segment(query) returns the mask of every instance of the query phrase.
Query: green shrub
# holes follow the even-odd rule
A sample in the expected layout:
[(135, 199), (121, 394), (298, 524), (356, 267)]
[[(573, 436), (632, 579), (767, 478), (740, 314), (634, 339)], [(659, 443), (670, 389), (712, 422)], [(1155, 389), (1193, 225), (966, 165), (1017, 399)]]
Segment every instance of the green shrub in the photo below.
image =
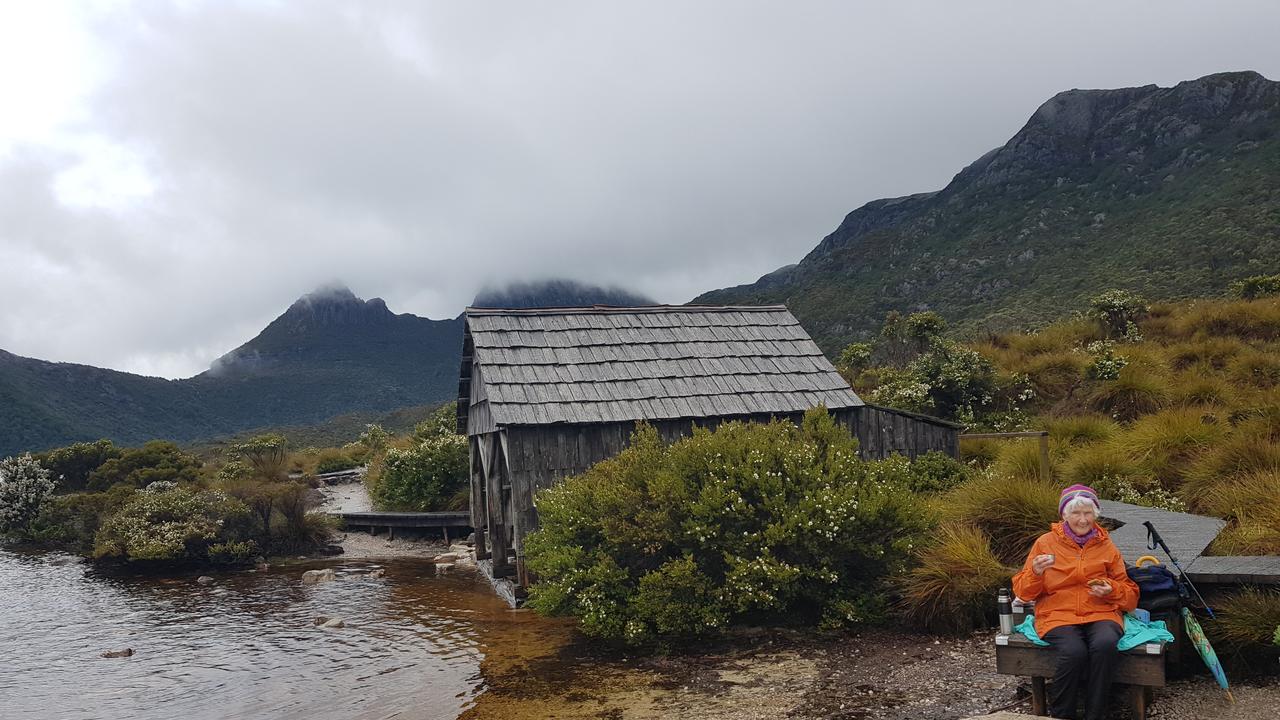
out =
[(173, 443), (166, 441), (151, 441), (139, 448), (124, 449), (119, 456), (107, 460), (88, 476), (86, 487), (89, 491), (98, 492), (123, 482), (137, 489), (158, 481), (191, 483), (198, 479), (201, 462), (194, 456), (184, 452)]
[(138, 492), (101, 526), (95, 538), (94, 558), (130, 561), (178, 563), (209, 561), (209, 546), (240, 540), (229, 536), (227, 530), (235, 518), (246, 515), (248, 511), (244, 504), (221, 491), (196, 491), (182, 486), (156, 491), (145, 489)]
[(993, 552), (1001, 562), (1012, 565), (1021, 564), (1035, 539), (1048, 530), (1051, 524), (1058, 521), (1057, 507), (1060, 491), (1054, 484), (1035, 479), (987, 472), (951, 492), (943, 506), (944, 520), (959, 524), (970, 524), (981, 530), (990, 538)]
[(832, 627), (869, 618), (877, 609), (883, 579), (902, 569), (928, 523), (914, 492), (908, 464), (900, 458), (875, 463), (858, 460), (856, 441), (821, 409), (807, 413), (800, 427), (784, 422), (764, 424), (725, 423), (713, 432), (699, 429), (692, 436), (665, 447), (652, 427), (641, 426), (624, 452), (537, 495), (541, 529), (525, 539), (527, 565), (541, 580), (531, 588), (530, 605), (544, 613), (577, 616), (586, 634), (632, 645), (665, 645), (715, 633), (735, 623), (807, 622)]
[(452, 435), (457, 433), (457, 402), (452, 402), (444, 404), (433, 412), (428, 418), (414, 426), (413, 438), (420, 441), (444, 435)]
[(258, 549), (254, 541), (242, 541), (238, 542), (228, 542), (212, 544), (207, 549), (208, 559), (211, 564), (222, 566), (242, 566), (251, 564), (258, 553)]
[(968, 468), (962, 463), (942, 452), (930, 451), (916, 458), (910, 462), (907, 470), (910, 487), (914, 492), (936, 492), (949, 490), (967, 481), (969, 473)]
[(21, 535), (24, 540), (87, 555), (92, 550), (94, 538), (101, 524), (121, 507), (132, 497), (136, 490), (122, 483), (100, 493), (76, 493), (54, 496), (41, 506), (40, 511)]
[(379, 466), (372, 467), (367, 477), (375, 506), (384, 510), (409, 511), (431, 511), (440, 509), (461, 489), (469, 486), (468, 444), (465, 437), (453, 433), (430, 438), (409, 449), (392, 448), (387, 451)]
[(1229, 289), (1233, 296), (1246, 300), (1251, 300), (1280, 294), (1280, 275), (1259, 275), (1248, 277), (1230, 284)]
[(48, 470), (44, 469), (29, 453), (18, 457), (7, 457), (0, 461), (0, 533), (10, 533), (24, 530), (54, 491), (55, 484)]
[(261, 479), (271, 481), (279, 480), (285, 478), (288, 460), (287, 441), (281, 434), (269, 433), (255, 436), (244, 442), (236, 444), (230, 448), (231, 454), (252, 468), (255, 476)]
[(103, 439), (92, 443), (84, 442), (74, 444), (35, 455), (36, 460), (45, 468), (49, 470), (56, 483), (58, 492), (79, 492), (86, 488), (90, 475), (108, 460), (120, 457), (122, 450), (116, 448), (110, 440)]
[(974, 526), (948, 524), (940, 527), (936, 539), (918, 552), (916, 565), (897, 583), (902, 596), (897, 607), (912, 625), (937, 633), (964, 633), (987, 625), (993, 613), (992, 599), (999, 587), (1007, 583), (1018, 568), (1002, 564), (992, 552), (989, 538)]
[(1129, 291), (1123, 290), (1109, 290), (1091, 299), (1090, 304), (1093, 318), (1099, 322), (1109, 337), (1120, 338), (1136, 334), (1136, 323), (1148, 313), (1149, 307), (1143, 298)]
[(1204, 621), (1204, 629), (1220, 658), (1230, 663), (1233, 671), (1246, 672), (1275, 666), (1280, 650), (1274, 644), (1273, 628), (1280, 625), (1280, 590), (1247, 587), (1219, 601), (1215, 608), (1217, 619)]

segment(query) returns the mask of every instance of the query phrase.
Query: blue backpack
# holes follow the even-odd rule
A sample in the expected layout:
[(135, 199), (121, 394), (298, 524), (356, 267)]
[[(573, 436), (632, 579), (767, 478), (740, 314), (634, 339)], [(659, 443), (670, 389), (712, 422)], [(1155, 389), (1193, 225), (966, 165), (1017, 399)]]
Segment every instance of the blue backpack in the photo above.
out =
[(1139, 588), (1141, 595), (1145, 595), (1174, 590), (1177, 585), (1177, 579), (1175, 575), (1162, 565), (1153, 563), (1139, 567), (1132, 567), (1127, 570), (1128, 577), (1136, 583)]

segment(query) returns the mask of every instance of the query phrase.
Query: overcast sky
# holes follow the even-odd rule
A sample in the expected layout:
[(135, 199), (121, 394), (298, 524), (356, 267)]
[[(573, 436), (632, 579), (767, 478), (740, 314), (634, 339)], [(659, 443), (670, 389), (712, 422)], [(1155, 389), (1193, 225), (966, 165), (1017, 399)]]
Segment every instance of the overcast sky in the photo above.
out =
[(851, 210), (871, 199), (939, 189), (967, 163), (1011, 137), (1043, 100), (1064, 89), (1174, 83), (1222, 70), (1253, 69), (1280, 79), (1280, 3), (1267, 2), (689, 2), (245, 2), (106, 3), (0, 0), (0, 348), (17, 354), (171, 377), (188, 377), (254, 335), (298, 297), (324, 283), (343, 282), (361, 297), (384, 297), (392, 310), (437, 318), (455, 317), (484, 284), (555, 276), (626, 287), (675, 304), (703, 291), (746, 282), (803, 256)]

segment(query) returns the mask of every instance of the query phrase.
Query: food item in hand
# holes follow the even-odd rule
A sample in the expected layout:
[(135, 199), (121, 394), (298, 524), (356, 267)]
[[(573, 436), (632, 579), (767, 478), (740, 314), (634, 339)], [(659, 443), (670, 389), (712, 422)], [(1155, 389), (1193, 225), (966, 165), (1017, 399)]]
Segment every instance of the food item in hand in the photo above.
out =
[(1110, 584), (1107, 580), (1100, 578), (1094, 578), (1087, 581), (1087, 585), (1091, 587), (1105, 586), (1109, 586)]

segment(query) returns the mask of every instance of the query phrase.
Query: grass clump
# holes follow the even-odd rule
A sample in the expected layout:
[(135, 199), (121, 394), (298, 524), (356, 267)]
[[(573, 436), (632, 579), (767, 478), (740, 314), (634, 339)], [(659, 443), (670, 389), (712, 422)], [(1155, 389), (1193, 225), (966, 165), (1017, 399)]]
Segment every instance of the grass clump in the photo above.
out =
[(1050, 524), (1059, 520), (1056, 511), (1060, 490), (1055, 484), (1029, 478), (987, 472), (950, 493), (942, 506), (943, 518), (950, 522), (971, 524), (984, 532), (991, 542), (992, 551), (1001, 562), (1011, 565), (1021, 563), (1036, 538), (1049, 529)]
[(1247, 587), (1219, 601), (1215, 607), (1216, 619), (1204, 622), (1204, 628), (1219, 656), (1231, 664), (1234, 671), (1247, 671), (1273, 667), (1280, 656), (1280, 648), (1274, 644), (1274, 631), (1280, 624), (1280, 590)]
[(1280, 473), (1280, 446), (1247, 432), (1237, 429), (1231, 436), (1209, 447), (1192, 462), (1184, 474), (1185, 481), (1180, 488), (1180, 494), (1194, 510), (1212, 512), (1211, 507), (1222, 507), (1221, 503), (1210, 499), (1218, 489), (1238, 478), (1257, 473)]
[(901, 596), (897, 609), (914, 625), (936, 633), (959, 634), (988, 625), (992, 612), (991, 596), (1015, 573), (1017, 568), (1003, 563), (992, 553), (990, 539), (979, 528), (964, 524), (947, 524), (939, 528), (936, 541), (921, 550), (917, 556), (917, 564), (897, 583)]
[(1146, 471), (1168, 489), (1178, 488), (1190, 462), (1227, 435), (1228, 428), (1213, 416), (1207, 415), (1196, 409), (1178, 408), (1143, 417), (1137, 421), (1117, 440)]
[(1121, 421), (1131, 421), (1143, 415), (1156, 412), (1167, 403), (1169, 394), (1165, 384), (1160, 377), (1145, 371), (1140, 367), (1129, 365), (1120, 370), (1116, 379), (1100, 383), (1089, 398), (1089, 406), (1096, 411), (1101, 412)]

